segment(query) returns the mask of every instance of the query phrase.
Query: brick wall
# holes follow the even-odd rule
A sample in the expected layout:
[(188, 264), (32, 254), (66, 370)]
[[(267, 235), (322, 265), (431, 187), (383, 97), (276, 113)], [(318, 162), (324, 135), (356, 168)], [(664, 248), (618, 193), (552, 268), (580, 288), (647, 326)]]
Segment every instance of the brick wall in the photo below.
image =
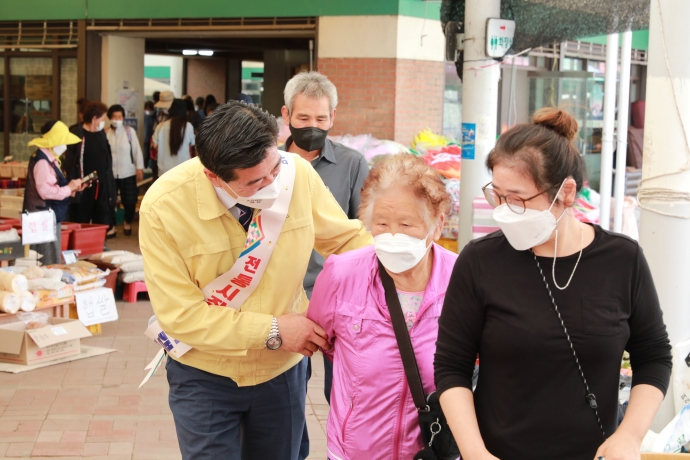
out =
[(409, 146), (417, 133), (427, 128), (438, 134), (442, 134), (443, 97), (445, 84), (444, 63), (440, 62), (398, 59), (396, 67), (395, 122), (395, 129), (394, 140)]
[(329, 78), (337, 87), (339, 98), (338, 112), (332, 133), (336, 135), (369, 133), (378, 138), (395, 140), (408, 146), (418, 131), (429, 128), (438, 133), (442, 130), (443, 91), (444, 83), (444, 66), (442, 62), (421, 61), (401, 59), (361, 58), (320, 58), (318, 62), (318, 70)]
[(333, 135), (352, 134), (364, 134), (369, 133), (378, 138), (385, 139), (394, 139), (395, 109), (396, 59), (362, 58), (319, 58), (318, 63), (318, 70), (325, 75), (334, 83), (338, 91), (339, 100), (336, 120), (332, 131)]
[[(187, 80), (185, 93), (190, 95), (195, 99), (200, 96), (205, 97), (209, 94), (214, 95), (218, 103), (222, 103), (226, 102), (226, 80), (227, 64), (224, 59), (186, 59), (187, 71)], [(183, 95), (176, 95), (177, 98)]]

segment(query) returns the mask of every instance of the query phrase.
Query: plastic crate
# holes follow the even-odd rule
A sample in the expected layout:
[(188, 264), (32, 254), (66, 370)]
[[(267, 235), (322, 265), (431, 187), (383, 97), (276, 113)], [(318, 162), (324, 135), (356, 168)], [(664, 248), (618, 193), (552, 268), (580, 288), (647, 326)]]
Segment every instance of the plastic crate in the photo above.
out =
[(80, 256), (90, 255), (103, 252), (105, 244), (106, 234), (108, 227), (107, 225), (93, 224), (79, 224), (67, 223), (67, 229), (73, 230), (70, 236), (68, 249), (81, 251)]
[(72, 230), (62, 228), (61, 233), (61, 251), (66, 251), (69, 249), (69, 245), (70, 235), (72, 232)]
[(88, 260), (95, 265), (100, 269), (104, 271), (106, 270), (110, 270), (110, 274), (105, 277), (106, 282), (104, 287), (112, 289), (114, 294), (117, 286), (117, 280), (118, 274), (120, 270), (117, 266), (102, 261), (98, 261)]

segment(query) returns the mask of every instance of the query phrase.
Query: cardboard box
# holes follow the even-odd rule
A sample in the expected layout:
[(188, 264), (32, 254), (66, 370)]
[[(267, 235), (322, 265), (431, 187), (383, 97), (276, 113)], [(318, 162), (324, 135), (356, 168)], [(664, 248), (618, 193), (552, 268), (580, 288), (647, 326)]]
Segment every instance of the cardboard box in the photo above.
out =
[(84, 327), (80, 321), (67, 318), (49, 318), (50, 326), (28, 331), (24, 322), (17, 322), (0, 325), (0, 362), (5, 362), (17, 364), (32, 365), (78, 354), (80, 353), (80, 339), (91, 336), (90, 332)]

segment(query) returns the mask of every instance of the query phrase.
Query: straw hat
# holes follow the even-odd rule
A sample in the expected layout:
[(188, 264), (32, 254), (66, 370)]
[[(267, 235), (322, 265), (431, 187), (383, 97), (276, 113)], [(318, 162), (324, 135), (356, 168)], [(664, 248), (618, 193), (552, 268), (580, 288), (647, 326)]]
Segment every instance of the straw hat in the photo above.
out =
[(50, 130), (41, 137), (31, 140), (28, 144), (28, 146), (35, 146), (39, 148), (51, 148), (60, 145), (70, 145), (80, 143), (81, 139), (77, 136), (71, 133), (66, 125), (62, 121), (57, 121)]
[(172, 104), (175, 97), (173, 91), (164, 91), (160, 93), (158, 102), (153, 105), (157, 108), (169, 109)]

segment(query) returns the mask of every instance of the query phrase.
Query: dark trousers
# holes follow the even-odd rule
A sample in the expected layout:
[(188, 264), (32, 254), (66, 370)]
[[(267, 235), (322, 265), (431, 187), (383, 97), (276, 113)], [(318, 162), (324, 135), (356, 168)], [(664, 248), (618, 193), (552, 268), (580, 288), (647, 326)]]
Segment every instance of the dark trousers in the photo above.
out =
[[(119, 191), (121, 202), (125, 210), (125, 222), (131, 224), (133, 220), (138, 199), (138, 190), (136, 176), (130, 176), (130, 177), (119, 179), (115, 179), (116, 193)], [(114, 218), (112, 222), (115, 222)]]
[(324, 394), (327, 401), (330, 406), (330, 398), (332, 385), (333, 375), (333, 364), (331, 360), (326, 357), (326, 355), (323, 355), (324, 367)]
[(149, 167), (150, 155), (150, 142), (144, 142), (143, 155), (144, 164), (144, 168), (148, 168)]
[(254, 386), (240, 387), (231, 379), (206, 372), (169, 359), (166, 366), (170, 389), (169, 402), (174, 418), (180, 448), (183, 460), (252, 460), (257, 459), (292, 460), (300, 459), (300, 445), (305, 427), (306, 379), (306, 358), (291, 369), (267, 382)]
[(95, 184), (81, 193), (81, 197), (79, 203), (73, 204), (75, 211), (74, 220), (78, 223), (85, 223), (104, 224), (112, 227), (115, 223), (112, 220), (112, 216), (111, 201), (104, 184), (99, 181), (98, 185)]

